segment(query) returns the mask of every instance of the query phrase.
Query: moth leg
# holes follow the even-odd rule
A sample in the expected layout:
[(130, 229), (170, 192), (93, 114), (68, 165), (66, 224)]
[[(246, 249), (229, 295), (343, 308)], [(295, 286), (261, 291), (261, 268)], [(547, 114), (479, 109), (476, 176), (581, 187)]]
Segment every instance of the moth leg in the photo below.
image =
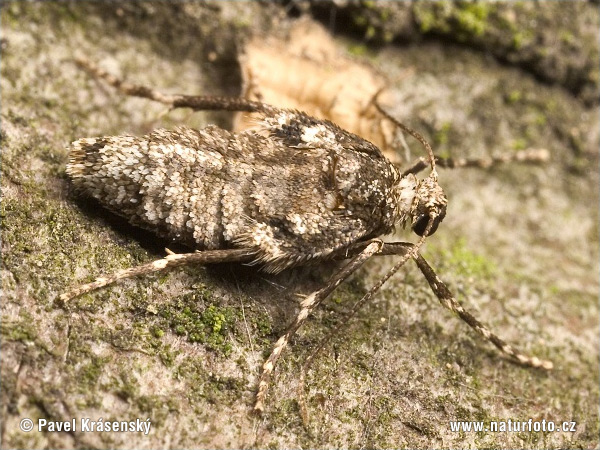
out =
[[(334, 329), (329, 331), (325, 337), (321, 339), (316, 347), (306, 360), (302, 367), (299, 380), (297, 393), (300, 410), (304, 426), (308, 428), (309, 422), (308, 409), (306, 405), (304, 390), (306, 374), (317, 356), (327, 343), (332, 341), (333, 338), (338, 335), (342, 328), (346, 327), (350, 321), (357, 313), (372, 297), (389, 277), (386, 275), (361, 298), (352, 307), (345, 315), (343, 319)], [(415, 244), (399, 242), (390, 244), (384, 243), (382, 248), (374, 256), (383, 256), (387, 255), (402, 256), (404, 260), (410, 258), (410, 253)], [(364, 248), (367, 242), (360, 242), (349, 247), (347, 256), (352, 255)], [(396, 270), (392, 270), (388, 275), (393, 274)]]
[(228, 250), (214, 250), (190, 253), (176, 254), (171, 252), (165, 257), (139, 266), (121, 270), (110, 275), (100, 277), (90, 283), (84, 284), (77, 287), (66, 293), (61, 294), (59, 299), (64, 302), (81, 295), (111, 284), (119, 280), (134, 277), (190, 264), (209, 264), (229, 262), (243, 262), (250, 261), (253, 257), (254, 253), (246, 249), (230, 249)]
[[(534, 356), (529, 356), (522, 353), (517, 349), (505, 342), (493, 333), (462, 306), (456, 299), (445, 283), (439, 278), (433, 269), (419, 253), (415, 253), (413, 258), (440, 302), (445, 307), (456, 314), (473, 329), (496, 347), (503, 353), (520, 364), (536, 368), (542, 368), (548, 370), (553, 369), (553, 362), (540, 359)], [(413, 244), (401, 242), (396, 243), (386, 243), (383, 248), (384, 252), (380, 252), (380, 254), (393, 254), (396, 250), (400, 254), (405, 254), (407, 250), (413, 246)]]
[(79, 56), (73, 59), (76, 64), (95, 78), (104, 80), (107, 83), (126, 95), (140, 97), (148, 99), (168, 105), (171, 109), (188, 107), (196, 111), (205, 110), (220, 110), (254, 112), (260, 112), (273, 114), (281, 110), (270, 105), (237, 97), (201, 96), (179, 95), (175, 95), (163, 93), (151, 87), (130, 83), (111, 74), (98, 66), (87, 58)]
[[(501, 339), (493, 333), (462, 306), (454, 297), (452, 293), (427, 262), (419, 253), (413, 253), (413, 258), (440, 302), (446, 308), (455, 313), (472, 328), (495, 346), (503, 353), (519, 363), (528, 366), (549, 370), (553, 368), (553, 362), (525, 355)], [(302, 368), (299, 382), (298, 395), (301, 413), (304, 425), (308, 426), (308, 413), (304, 393), (304, 388), (306, 375), (311, 365), (318, 354), (328, 342), (330, 342), (349, 321), (365, 304), (370, 298), (369, 293), (354, 304), (352, 308), (345, 316), (342, 322), (324, 337), (306, 360)], [(383, 256), (392, 255), (406, 257), (415, 245), (407, 242), (395, 242), (385, 244), (374, 256)], [(347, 257), (363, 250), (366, 243), (358, 243), (349, 247)]]
[(258, 413), (262, 413), (264, 409), (264, 403), (268, 388), (270, 378), (276, 363), (280, 356), (292, 337), (300, 327), (306, 320), (311, 312), (324, 300), (329, 296), (333, 290), (372, 256), (380, 250), (383, 244), (381, 241), (372, 241), (341, 270), (331, 278), (325, 287), (312, 293), (303, 299), (300, 312), (285, 334), (280, 337), (274, 346), (270, 355), (263, 365), (262, 372), (260, 378), (258, 390), (254, 407), (254, 411)]
[[(535, 149), (531, 148), (513, 153), (507, 153), (485, 158), (443, 158), (436, 155), (435, 159), (437, 166), (445, 168), (451, 168), (474, 167), (483, 169), (487, 169), (498, 165), (516, 162), (528, 164), (538, 164), (547, 162), (550, 158), (549, 150), (545, 149)], [(415, 174), (429, 167), (429, 163), (425, 158), (421, 157), (411, 164), (408, 168), (403, 171), (402, 176), (410, 174)]]

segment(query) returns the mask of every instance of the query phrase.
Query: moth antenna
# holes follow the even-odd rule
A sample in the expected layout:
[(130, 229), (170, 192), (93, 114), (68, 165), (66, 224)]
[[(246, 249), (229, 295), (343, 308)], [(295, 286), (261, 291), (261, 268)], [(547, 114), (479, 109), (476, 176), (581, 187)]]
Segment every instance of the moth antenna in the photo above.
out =
[(379, 96), (384, 89), (383, 87), (375, 94), (373, 102), (378, 111), (386, 118), (397, 126), (404, 131), (408, 133), (416, 139), (422, 144), (425, 149), (428, 156), (432, 172), (435, 172), (436, 160), (435, 156), (432, 149), (430, 145), (421, 134), (409, 127), (405, 125), (399, 121), (383, 109), (383, 107), (379, 104), (378, 99)]

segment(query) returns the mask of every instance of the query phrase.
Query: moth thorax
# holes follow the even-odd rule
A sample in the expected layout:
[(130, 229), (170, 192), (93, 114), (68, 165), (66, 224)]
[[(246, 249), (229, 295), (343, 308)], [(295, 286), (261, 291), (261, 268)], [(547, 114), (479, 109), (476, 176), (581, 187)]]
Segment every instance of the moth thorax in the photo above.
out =
[(409, 174), (400, 179), (395, 186), (395, 190), (397, 201), (396, 222), (405, 225), (408, 220), (411, 219), (414, 202), (417, 194), (417, 190), (419, 183), (418, 179), (413, 174)]

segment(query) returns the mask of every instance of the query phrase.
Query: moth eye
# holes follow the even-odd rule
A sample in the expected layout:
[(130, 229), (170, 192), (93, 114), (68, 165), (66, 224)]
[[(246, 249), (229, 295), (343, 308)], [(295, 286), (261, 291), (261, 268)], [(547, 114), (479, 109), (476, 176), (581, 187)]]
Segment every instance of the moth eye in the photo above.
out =
[[(429, 220), (429, 216), (427, 215), (419, 215), (414, 223), (413, 222), (412, 228), (415, 233), (420, 236), (423, 236)], [(433, 228), (432, 226), (432, 230), (433, 232)]]
[[(415, 233), (420, 236), (423, 236), (427, 227), (428, 223), (430, 219), (429, 215), (424, 214), (418, 216), (416, 220), (413, 224), (412, 228)], [(437, 216), (434, 217), (431, 229), (429, 233), (429, 236), (433, 235), (437, 229), (440, 223), (444, 216)]]

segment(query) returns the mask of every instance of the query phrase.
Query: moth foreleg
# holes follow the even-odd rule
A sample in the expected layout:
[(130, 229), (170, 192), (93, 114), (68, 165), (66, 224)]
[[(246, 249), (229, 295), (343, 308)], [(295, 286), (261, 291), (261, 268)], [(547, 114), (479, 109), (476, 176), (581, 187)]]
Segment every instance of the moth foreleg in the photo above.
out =
[[(423, 257), (418, 253), (413, 252), (412, 257), (423, 274), (442, 305), (455, 313), (472, 328), (495, 346), (503, 353), (523, 365), (549, 370), (553, 368), (553, 362), (526, 355), (505, 342), (493, 333), (461, 305), (455, 298), (447, 286), (439, 277)], [(304, 396), (304, 387), (306, 375), (315, 358), (322, 349), (335, 335), (339, 334), (340, 329), (348, 324), (349, 320), (362, 308), (372, 295), (373, 288), (365, 296), (355, 303), (339, 325), (331, 331), (319, 342), (302, 367), (299, 383), (298, 394), (300, 409), (304, 424), (308, 427), (308, 412)], [(406, 257), (415, 245), (407, 242), (395, 242), (385, 244), (374, 256), (384, 256), (393, 255)], [(363, 250), (367, 243), (360, 242), (348, 248), (347, 256), (352, 256)]]
[[(440, 279), (432, 268), (418, 252), (414, 257), (415, 262), (425, 277), (431, 288), (443, 306), (455, 313), (474, 330), (495, 346), (503, 353), (519, 363), (528, 366), (549, 370), (553, 368), (553, 363), (548, 360), (544, 360), (534, 356), (525, 355), (515, 348), (501, 339), (491, 331), (463, 307), (456, 299), (445, 283)], [(404, 250), (407, 243), (399, 243)], [(388, 249), (395, 244), (393, 244), (385, 244)]]
[[(349, 322), (356, 314), (373, 296), (381, 287), (386, 280), (396, 271), (392, 270), (386, 276), (381, 279), (360, 299), (355, 303), (342, 320), (333, 330), (329, 331), (325, 337), (319, 341), (316, 347), (308, 357), (302, 367), (299, 379), (298, 390), (298, 400), (303, 423), (307, 428), (309, 424), (309, 417), (305, 399), (304, 390), (306, 375), (313, 362), (325, 345), (340, 333), (341, 329), (347, 326)], [(410, 252), (414, 248), (414, 244), (406, 242), (396, 242), (391, 244), (385, 243), (375, 256), (383, 256), (387, 255), (402, 256), (401, 263), (411, 257)], [(366, 243), (362, 242), (353, 245), (348, 248), (348, 255), (353, 255), (365, 247)]]
[(324, 300), (349, 276), (354, 272), (372, 256), (380, 250), (383, 244), (381, 241), (372, 241), (343, 268), (330, 279), (325, 287), (309, 295), (302, 300), (300, 312), (285, 334), (280, 337), (274, 346), (270, 355), (263, 365), (263, 369), (260, 378), (258, 390), (254, 407), (254, 412), (261, 413), (264, 409), (264, 403), (269, 384), (270, 377), (274, 369), (275, 365), (281, 354), (295, 333), (306, 320), (311, 312)]

